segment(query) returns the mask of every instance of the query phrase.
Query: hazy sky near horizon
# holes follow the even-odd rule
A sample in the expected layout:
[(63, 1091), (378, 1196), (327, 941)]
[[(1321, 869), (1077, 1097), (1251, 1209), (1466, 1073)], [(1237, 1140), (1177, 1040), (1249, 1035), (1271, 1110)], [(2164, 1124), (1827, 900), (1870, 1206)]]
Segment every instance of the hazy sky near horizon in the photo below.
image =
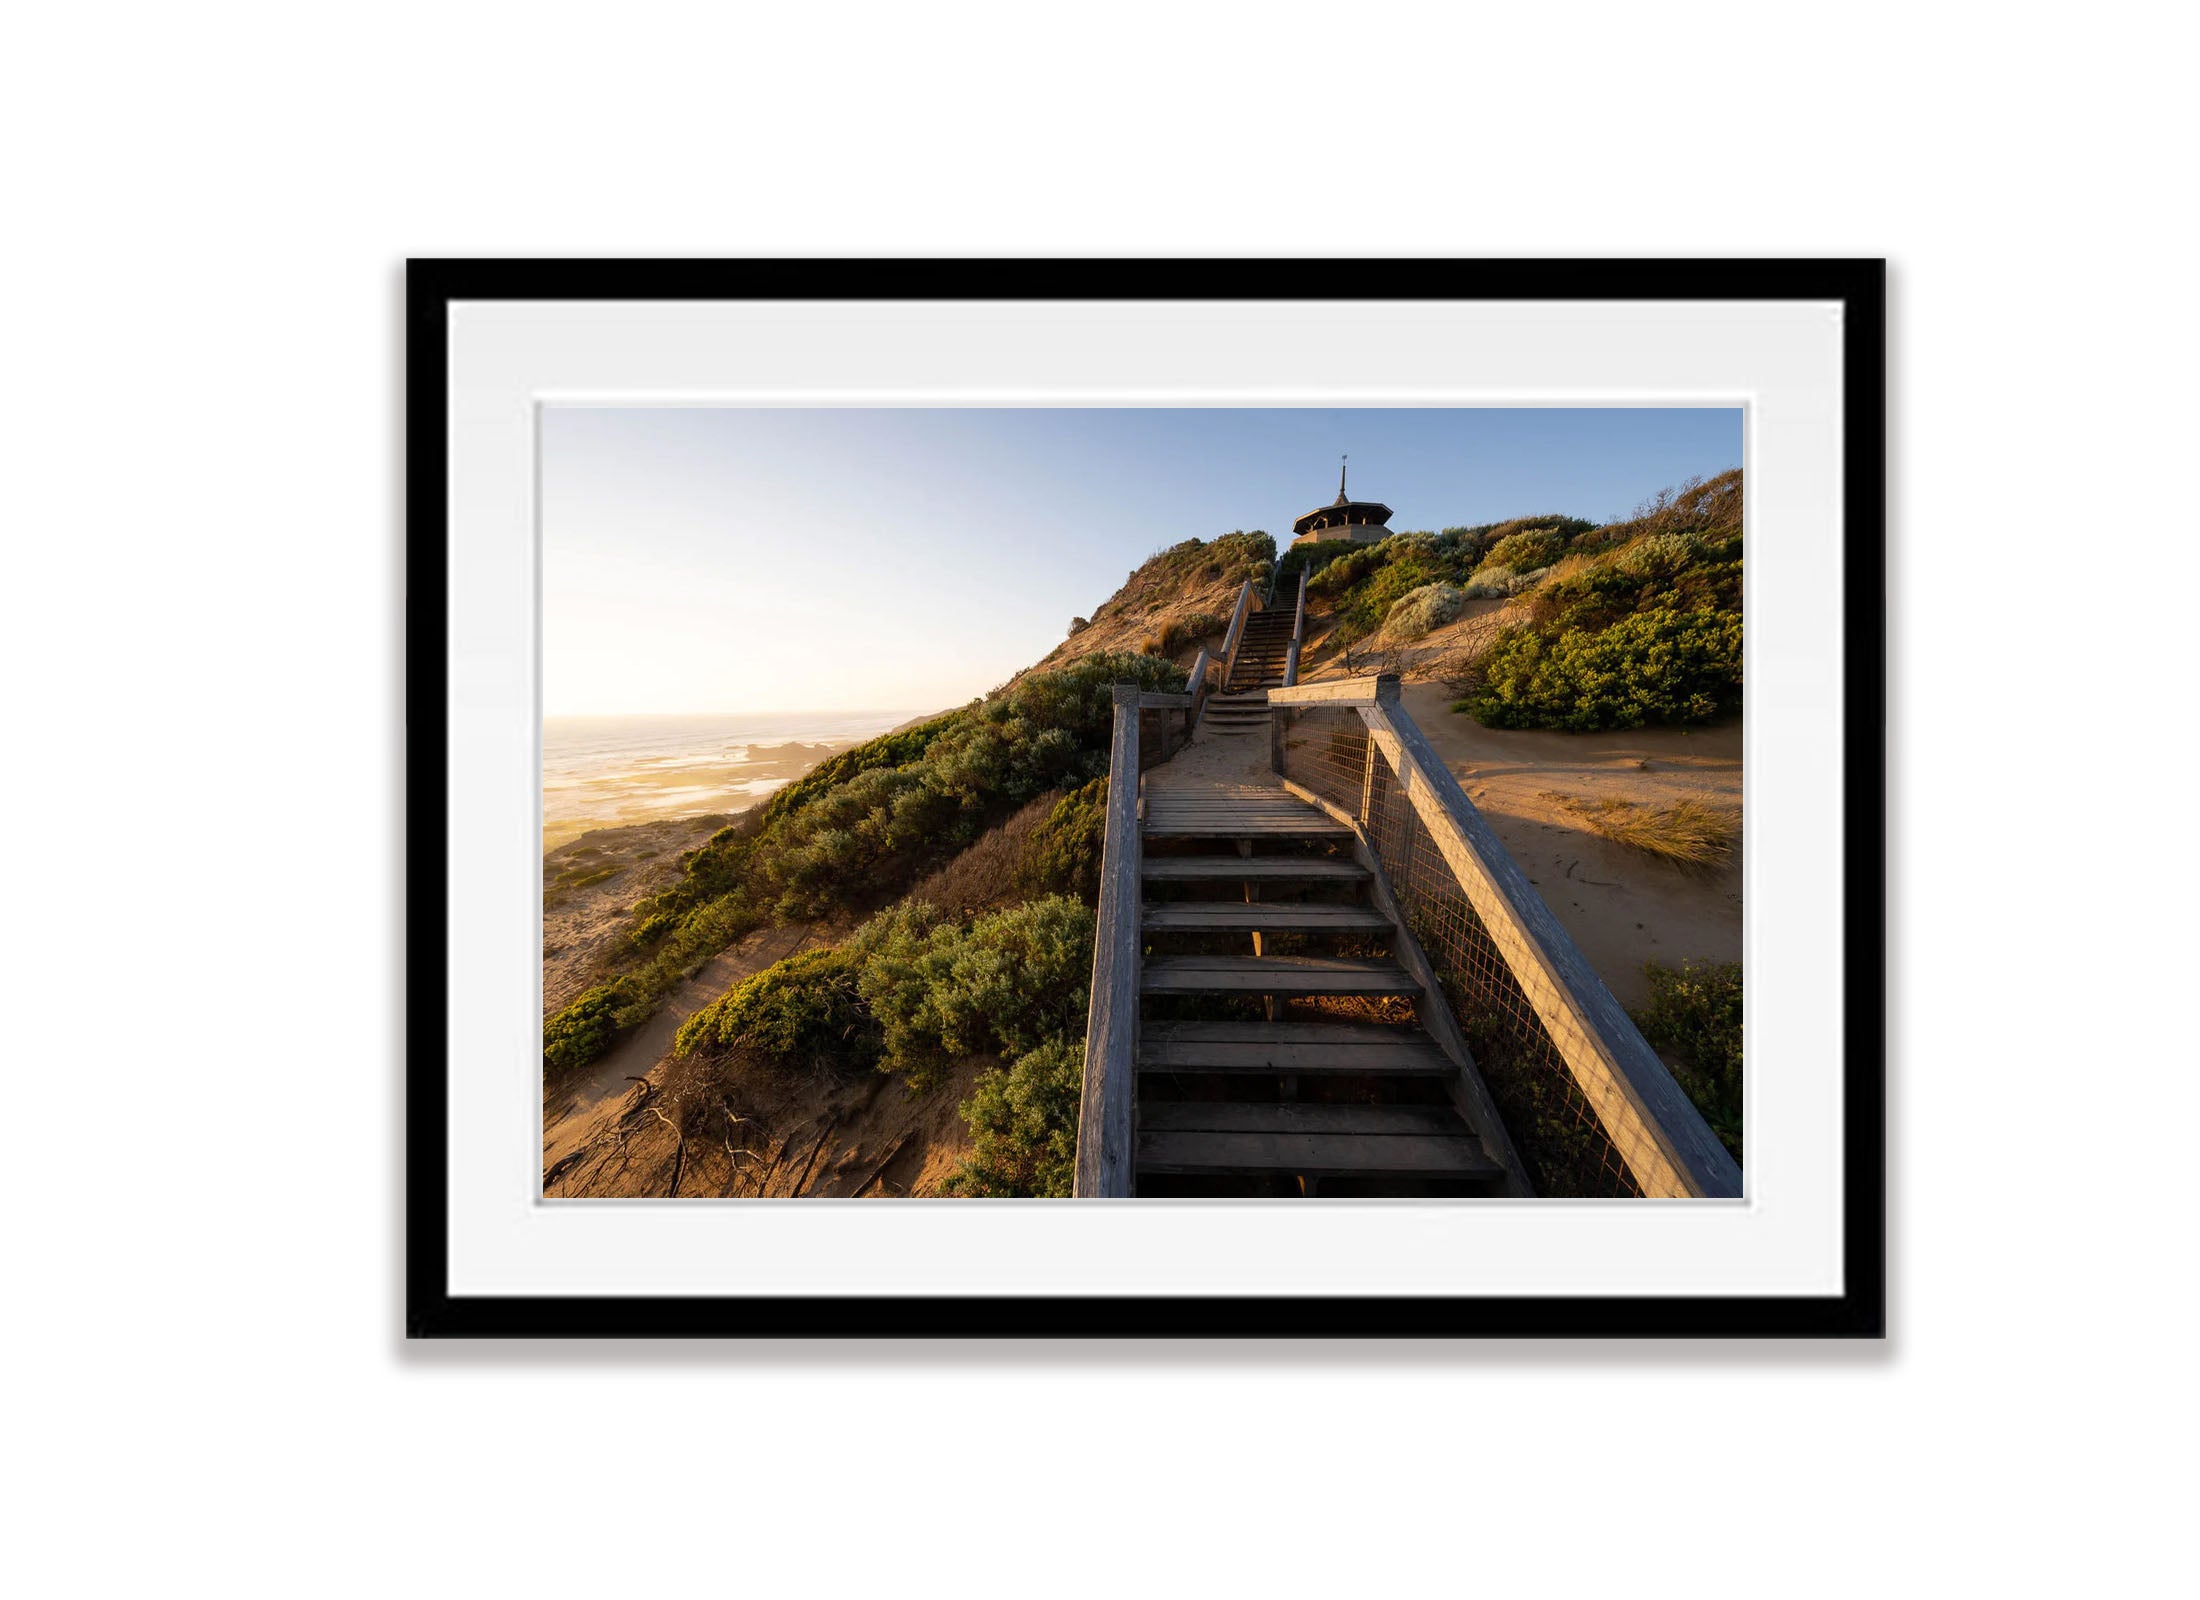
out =
[(1600, 521), (1623, 516), (1660, 487), (1742, 465), (1743, 425), (1739, 408), (791, 409), (557, 406), (545, 409), (541, 433), (545, 710), (547, 715), (936, 709), (968, 701), (1044, 655), (1151, 553), (1185, 539), (1265, 528), (1285, 547), (1293, 519), (1335, 497), (1340, 454), (1350, 454), (1352, 497), (1387, 502), (1394, 530), (1435, 529), (1553, 511)]

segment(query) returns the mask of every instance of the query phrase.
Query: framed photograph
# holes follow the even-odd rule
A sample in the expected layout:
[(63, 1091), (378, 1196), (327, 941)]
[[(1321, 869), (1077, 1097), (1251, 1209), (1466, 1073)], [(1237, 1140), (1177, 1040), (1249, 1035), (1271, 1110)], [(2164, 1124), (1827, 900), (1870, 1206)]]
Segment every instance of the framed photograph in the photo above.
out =
[(415, 1336), (1878, 1336), (1884, 1332), (1884, 264), (1878, 261), (777, 261), (415, 261), (408, 266), (408, 1331)]

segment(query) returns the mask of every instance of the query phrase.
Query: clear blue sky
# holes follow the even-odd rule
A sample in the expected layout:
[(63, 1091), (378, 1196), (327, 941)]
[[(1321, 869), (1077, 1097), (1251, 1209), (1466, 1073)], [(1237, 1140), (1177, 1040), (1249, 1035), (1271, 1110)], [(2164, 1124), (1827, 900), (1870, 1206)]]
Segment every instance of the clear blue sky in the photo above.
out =
[(1150, 553), (1180, 540), (1260, 527), (1287, 542), (1292, 519), (1335, 497), (1339, 454), (1350, 453), (1353, 497), (1387, 502), (1400, 532), (1555, 512), (1601, 521), (1621, 516), (1662, 486), (1742, 464), (1742, 413), (1737, 409), (872, 409), (603, 408), (553, 406), (543, 417), (545, 703), (548, 714), (929, 708), (963, 702), (1043, 655)]

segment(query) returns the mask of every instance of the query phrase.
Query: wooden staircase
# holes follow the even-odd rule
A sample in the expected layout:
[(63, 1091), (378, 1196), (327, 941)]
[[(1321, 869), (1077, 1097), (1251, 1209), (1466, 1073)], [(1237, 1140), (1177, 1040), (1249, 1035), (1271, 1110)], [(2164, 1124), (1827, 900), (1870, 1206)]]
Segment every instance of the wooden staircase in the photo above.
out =
[(1209, 694), (1201, 715), (1202, 724), (1225, 736), (1239, 737), (1268, 731), (1270, 714), (1266, 689), (1245, 692)]
[(1181, 788), (1147, 787), (1142, 824), (1139, 1003), (1134, 1170), (1140, 1195), (1442, 1195), (1495, 1193), (1505, 1174), (1453, 1102), (1454, 1065), (1411, 1014), (1422, 987), (1392, 956), (1400, 931), (1370, 899), (1371, 874), (1350, 858), (1351, 830), (1278, 787), (1216, 784)]
[(1251, 613), (1245, 620), (1244, 629), (1223, 686), (1225, 692), (1243, 689), (1264, 689), (1283, 685), (1288, 654), (1296, 624), (1295, 609), (1280, 606)]

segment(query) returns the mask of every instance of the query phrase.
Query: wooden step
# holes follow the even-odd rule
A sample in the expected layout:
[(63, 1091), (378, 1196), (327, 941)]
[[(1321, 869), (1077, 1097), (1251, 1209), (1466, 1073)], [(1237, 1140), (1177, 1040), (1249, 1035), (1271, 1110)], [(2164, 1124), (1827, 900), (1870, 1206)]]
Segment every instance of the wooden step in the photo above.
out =
[(1452, 1064), (1419, 1026), (1285, 1022), (1142, 1023), (1137, 1065), (1141, 1073), (1197, 1073), (1227, 1075), (1301, 1075), (1445, 1078), (1454, 1071)]
[(1316, 812), (1293, 813), (1227, 808), (1154, 807), (1150, 801), (1142, 832), (1148, 837), (1201, 838), (1350, 838), (1351, 829)]
[(1237, 993), (1263, 995), (1419, 995), (1421, 986), (1405, 971), (1387, 959), (1286, 956), (1263, 957), (1189, 955), (1150, 958), (1142, 965), (1141, 991), (1148, 994)]
[(1142, 908), (1142, 927), (1147, 931), (1328, 931), (1391, 930), (1390, 920), (1374, 907), (1280, 902), (1200, 902), (1153, 903)]
[(1142, 1038), (1155, 1043), (1274, 1043), (1309, 1042), (1336, 1044), (1409, 1045), (1427, 1042), (1427, 1033), (1416, 1024), (1358, 1021), (1150, 1021), (1141, 1023)]
[(1141, 1101), (1138, 1116), (1139, 1132), (1203, 1132), (1396, 1136), (1472, 1137), (1459, 1113), (1448, 1105), (1358, 1105), (1305, 1102)]
[(1141, 875), (1148, 881), (1284, 881), (1323, 882), (1362, 881), (1369, 877), (1367, 870), (1356, 863), (1332, 860), (1267, 857), (1244, 859), (1231, 856), (1194, 856), (1190, 857), (1145, 857), (1141, 863)]
[(1495, 1180), (1503, 1173), (1485, 1154), (1479, 1141), (1465, 1135), (1255, 1133), (1224, 1131), (1141, 1131), (1137, 1138), (1136, 1163), (1140, 1175), (1293, 1175), (1311, 1177), (1363, 1176)]

